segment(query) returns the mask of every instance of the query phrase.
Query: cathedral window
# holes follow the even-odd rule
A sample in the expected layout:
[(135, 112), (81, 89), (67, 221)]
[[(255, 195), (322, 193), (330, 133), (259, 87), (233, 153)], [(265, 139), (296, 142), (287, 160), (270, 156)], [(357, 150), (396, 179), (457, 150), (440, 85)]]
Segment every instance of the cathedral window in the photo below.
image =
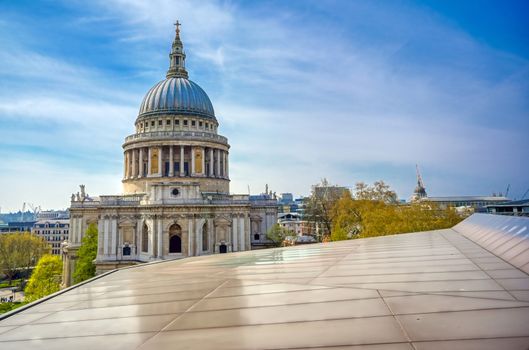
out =
[(199, 125), (199, 127), (202, 128), (203, 124), (200, 120)]
[(179, 125), (180, 123), (179, 124), (179, 119), (175, 119), (175, 125)]
[(158, 123), (159, 126), (162, 126), (163, 121), (161, 120), (159, 120)]
[(153, 120), (151, 123), (152, 128), (153, 127), (155, 126), (155, 122)]
[(167, 125), (171, 125), (171, 120), (167, 120), (166, 123)]
[(184, 120), (183, 123), (184, 126), (187, 126), (188, 125), (188, 121), (186, 120)]
[(208, 236), (207, 223), (204, 223), (202, 231), (202, 250), (207, 252), (209, 243), (208, 240)]
[(192, 119), (191, 124), (193, 127), (196, 125), (196, 122), (193, 120)]

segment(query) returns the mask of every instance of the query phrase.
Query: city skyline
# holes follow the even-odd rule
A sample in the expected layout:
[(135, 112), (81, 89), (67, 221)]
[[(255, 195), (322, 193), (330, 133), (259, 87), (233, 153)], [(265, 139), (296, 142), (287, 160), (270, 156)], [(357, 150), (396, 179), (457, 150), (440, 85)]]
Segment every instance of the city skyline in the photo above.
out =
[(521, 196), (529, 186), (522, 174), (528, 173), (529, 88), (528, 33), (522, 18), (527, 5), (520, 2), (454, 5), (406, 1), (397, 3), (345, 2), (262, 2), (258, 4), (214, 1), (199, 4), (131, 1), (33, 3), (24, 1), (14, 4), (0, 3), (0, 44), (10, 49), (0, 53), (0, 156), (10, 161), (0, 165), (0, 205), (2, 212), (20, 209), (22, 202), (31, 202), (46, 209), (68, 207), (71, 192), (77, 192), (79, 183), (85, 184), (90, 195), (121, 193), (123, 139), (130, 134), (145, 90), (165, 76), (174, 22), (180, 20), (190, 79), (201, 85), (210, 97), (221, 125), (220, 131), (229, 138), (233, 151), (230, 155), (232, 193), (260, 193), (267, 183), (273, 191), (308, 195), (312, 186), (325, 177), (333, 184), (351, 187), (358, 181), (371, 182), (382, 179), (395, 189), (400, 198), (409, 198), (416, 184), (415, 163), (419, 164), (429, 195), (488, 195), (503, 192), (510, 183), (512, 197)]

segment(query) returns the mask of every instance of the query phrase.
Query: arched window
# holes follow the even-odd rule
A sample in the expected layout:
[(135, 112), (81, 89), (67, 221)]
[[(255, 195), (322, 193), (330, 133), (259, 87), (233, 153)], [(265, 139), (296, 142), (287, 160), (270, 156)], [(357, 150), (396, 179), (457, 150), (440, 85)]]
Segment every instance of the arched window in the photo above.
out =
[(207, 223), (208, 222), (204, 223), (202, 230), (202, 250), (207, 252), (209, 244), (208, 239), (208, 230)]
[(181, 231), (181, 227), (177, 224), (173, 224), (169, 229), (169, 253), (182, 253)]
[(254, 240), (259, 240), (260, 238), (260, 237), (259, 233), (255, 233), (257, 234), (254, 234)]
[(146, 252), (148, 252), (149, 239), (148, 234), (148, 228), (146, 224), (144, 223), (142, 231), (142, 252), (148, 253)]

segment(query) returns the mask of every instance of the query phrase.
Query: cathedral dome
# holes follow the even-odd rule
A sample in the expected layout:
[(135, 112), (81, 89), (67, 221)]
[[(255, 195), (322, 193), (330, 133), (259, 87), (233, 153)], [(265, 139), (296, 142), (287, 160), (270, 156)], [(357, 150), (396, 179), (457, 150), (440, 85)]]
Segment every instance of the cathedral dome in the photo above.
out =
[(197, 84), (183, 76), (170, 76), (166, 79), (159, 82), (149, 90), (146, 94), (140, 107), (139, 116), (147, 115), (172, 113), (196, 115), (208, 118), (215, 119), (214, 109), (209, 98), (203, 89)]

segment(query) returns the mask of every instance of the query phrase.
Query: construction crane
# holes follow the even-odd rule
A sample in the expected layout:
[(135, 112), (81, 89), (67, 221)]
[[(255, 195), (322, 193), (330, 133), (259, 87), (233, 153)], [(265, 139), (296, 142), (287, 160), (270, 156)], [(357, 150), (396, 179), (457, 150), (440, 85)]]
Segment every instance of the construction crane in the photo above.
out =
[(510, 188), (510, 184), (508, 184), (508, 185), (505, 192), (505, 196), (507, 199), (508, 195)]
[(522, 200), (526, 198), (525, 197), (529, 194), (529, 189), (527, 189), (521, 198)]
[(41, 207), (40, 206), (36, 206), (30, 203), (27, 203), (27, 204), (34, 214), (36, 216), (38, 215), (41, 210)]

